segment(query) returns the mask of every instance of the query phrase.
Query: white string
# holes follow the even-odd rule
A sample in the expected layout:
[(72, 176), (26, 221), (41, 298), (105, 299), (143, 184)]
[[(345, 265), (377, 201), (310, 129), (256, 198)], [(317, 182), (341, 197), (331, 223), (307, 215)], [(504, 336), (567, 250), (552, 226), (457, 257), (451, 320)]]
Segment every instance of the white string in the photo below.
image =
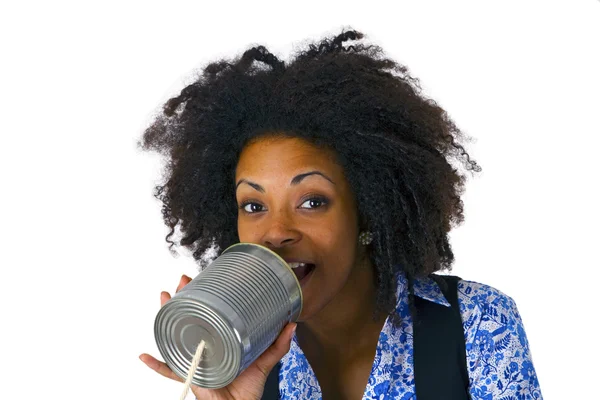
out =
[(190, 367), (187, 378), (185, 382), (184, 389), (182, 394), (179, 400), (185, 400), (186, 397), (189, 390), (196, 370), (199, 364), (203, 350), (204, 351), (205, 343), (202, 339), (197, 348)]

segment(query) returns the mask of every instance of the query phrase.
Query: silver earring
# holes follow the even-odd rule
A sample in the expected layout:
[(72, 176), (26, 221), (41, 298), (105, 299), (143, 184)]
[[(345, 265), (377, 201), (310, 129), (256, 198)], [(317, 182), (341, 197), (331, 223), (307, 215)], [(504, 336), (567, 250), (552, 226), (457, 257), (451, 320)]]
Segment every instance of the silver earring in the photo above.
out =
[(359, 234), (359, 243), (362, 245), (366, 246), (372, 243), (373, 239), (373, 235), (371, 232), (367, 231), (364, 231)]

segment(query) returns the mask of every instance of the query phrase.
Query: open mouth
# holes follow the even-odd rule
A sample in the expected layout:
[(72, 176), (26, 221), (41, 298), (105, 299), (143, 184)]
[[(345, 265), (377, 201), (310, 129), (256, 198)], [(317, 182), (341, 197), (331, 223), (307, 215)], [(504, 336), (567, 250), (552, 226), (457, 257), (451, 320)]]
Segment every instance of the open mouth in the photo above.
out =
[(291, 262), (289, 264), (297, 278), (300, 283), (302, 284), (304, 279), (306, 278), (310, 275), (315, 268), (315, 265), (310, 263), (303, 263)]

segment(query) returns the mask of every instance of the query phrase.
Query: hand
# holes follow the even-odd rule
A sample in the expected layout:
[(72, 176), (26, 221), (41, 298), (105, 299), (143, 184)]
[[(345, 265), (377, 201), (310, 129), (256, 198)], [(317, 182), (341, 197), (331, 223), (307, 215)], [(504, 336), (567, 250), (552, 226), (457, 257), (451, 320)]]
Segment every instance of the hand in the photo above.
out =
[[(218, 389), (207, 389), (192, 385), (191, 390), (198, 400), (210, 399), (219, 400), (223, 399), (250, 400), (261, 399), (266, 381), (267, 377), (272, 369), (289, 350), (293, 333), (295, 331), (296, 323), (289, 323), (284, 328), (274, 343), (245, 370), (233, 381), (228, 386)], [(171, 370), (166, 363), (160, 361), (148, 354), (143, 354), (139, 357), (148, 367), (154, 370), (163, 376), (183, 383), (184, 381)], [(183, 275), (175, 292), (177, 292), (191, 281), (190, 277)], [(161, 306), (165, 304), (171, 297), (168, 292), (161, 292)]]

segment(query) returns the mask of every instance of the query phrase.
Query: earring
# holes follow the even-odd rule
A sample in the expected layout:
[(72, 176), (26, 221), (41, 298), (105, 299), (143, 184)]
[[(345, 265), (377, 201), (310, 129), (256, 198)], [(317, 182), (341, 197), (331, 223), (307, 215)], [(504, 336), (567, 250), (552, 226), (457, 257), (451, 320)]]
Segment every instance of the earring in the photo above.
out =
[(373, 239), (373, 235), (371, 232), (367, 231), (364, 231), (359, 234), (359, 243), (362, 245), (366, 246), (372, 243)]

